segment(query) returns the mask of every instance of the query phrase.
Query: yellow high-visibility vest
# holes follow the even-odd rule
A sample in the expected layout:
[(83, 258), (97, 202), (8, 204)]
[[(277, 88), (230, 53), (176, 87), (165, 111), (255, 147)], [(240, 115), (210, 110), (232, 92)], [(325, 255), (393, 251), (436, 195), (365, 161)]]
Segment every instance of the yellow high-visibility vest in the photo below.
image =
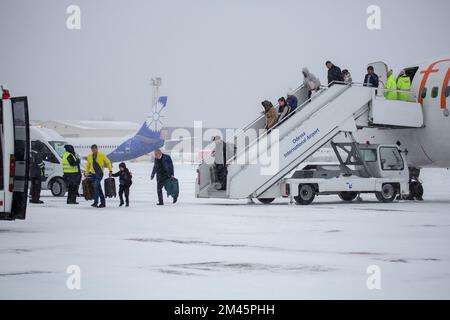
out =
[(73, 166), (69, 163), (68, 158), (69, 156), (73, 156), (75, 160), (77, 158), (72, 154), (71, 153), (66, 151), (63, 156), (62, 162), (63, 168), (63, 173), (78, 173), (78, 166)]

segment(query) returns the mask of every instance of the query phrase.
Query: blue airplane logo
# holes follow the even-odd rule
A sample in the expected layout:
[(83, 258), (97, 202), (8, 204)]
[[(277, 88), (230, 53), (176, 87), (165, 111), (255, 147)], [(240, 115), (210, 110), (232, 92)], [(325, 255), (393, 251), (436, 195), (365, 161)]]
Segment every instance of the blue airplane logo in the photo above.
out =
[(165, 117), (162, 114), (166, 107), (168, 98), (165, 96), (161, 96), (158, 100), (157, 104), (154, 109), (152, 115), (144, 122), (142, 126), (135, 135), (124, 142), (108, 155), (108, 158), (113, 162), (119, 162), (132, 160), (147, 154), (155, 150), (164, 146), (165, 141), (161, 137), (162, 122), (161, 118)]

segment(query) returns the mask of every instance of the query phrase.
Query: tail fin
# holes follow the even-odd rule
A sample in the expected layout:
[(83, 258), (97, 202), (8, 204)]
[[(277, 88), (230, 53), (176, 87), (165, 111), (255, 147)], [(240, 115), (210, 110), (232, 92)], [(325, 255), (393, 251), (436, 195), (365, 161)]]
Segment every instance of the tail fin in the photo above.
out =
[(164, 113), (167, 104), (168, 98), (167, 96), (161, 96), (158, 100), (156, 105), (152, 111), (152, 113), (143, 124), (139, 130), (136, 134), (136, 136), (146, 138), (153, 138), (160, 137), (160, 132), (163, 126), (162, 118), (164, 118), (163, 112)]

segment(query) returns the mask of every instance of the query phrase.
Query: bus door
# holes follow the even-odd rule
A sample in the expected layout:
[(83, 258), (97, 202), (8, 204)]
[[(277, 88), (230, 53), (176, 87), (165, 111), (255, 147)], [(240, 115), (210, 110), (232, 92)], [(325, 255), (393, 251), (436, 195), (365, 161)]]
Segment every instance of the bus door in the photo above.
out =
[(2, 100), (1, 107), (1, 132), (2, 182), (2, 188), (0, 192), (0, 201), (3, 200), (3, 206), (0, 206), (0, 220), (6, 220), (25, 219), (28, 199), (29, 166), (30, 148), (28, 105), (26, 97), (21, 97)]

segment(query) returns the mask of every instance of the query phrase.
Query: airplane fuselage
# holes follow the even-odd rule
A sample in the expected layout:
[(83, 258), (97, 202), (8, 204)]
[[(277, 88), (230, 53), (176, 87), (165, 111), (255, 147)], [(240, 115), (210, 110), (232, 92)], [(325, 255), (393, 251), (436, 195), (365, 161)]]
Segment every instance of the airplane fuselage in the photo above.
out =
[(407, 159), (410, 167), (423, 168), (427, 167), (446, 168), (450, 168), (450, 131), (449, 100), (450, 89), (449, 85), (450, 73), (450, 59), (442, 59), (423, 63), (406, 69), (411, 70), (417, 69), (412, 80), (412, 91), (418, 96), (418, 102), (422, 104), (424, 120), (424, 127), (417, 129), (389, 129), (379, 128), (363, 129), (358, 131), (355, 136), (359, 142), (367, 142), (378, 144), (394, 144), (400, 141), (402, 149), (407, 150)]

